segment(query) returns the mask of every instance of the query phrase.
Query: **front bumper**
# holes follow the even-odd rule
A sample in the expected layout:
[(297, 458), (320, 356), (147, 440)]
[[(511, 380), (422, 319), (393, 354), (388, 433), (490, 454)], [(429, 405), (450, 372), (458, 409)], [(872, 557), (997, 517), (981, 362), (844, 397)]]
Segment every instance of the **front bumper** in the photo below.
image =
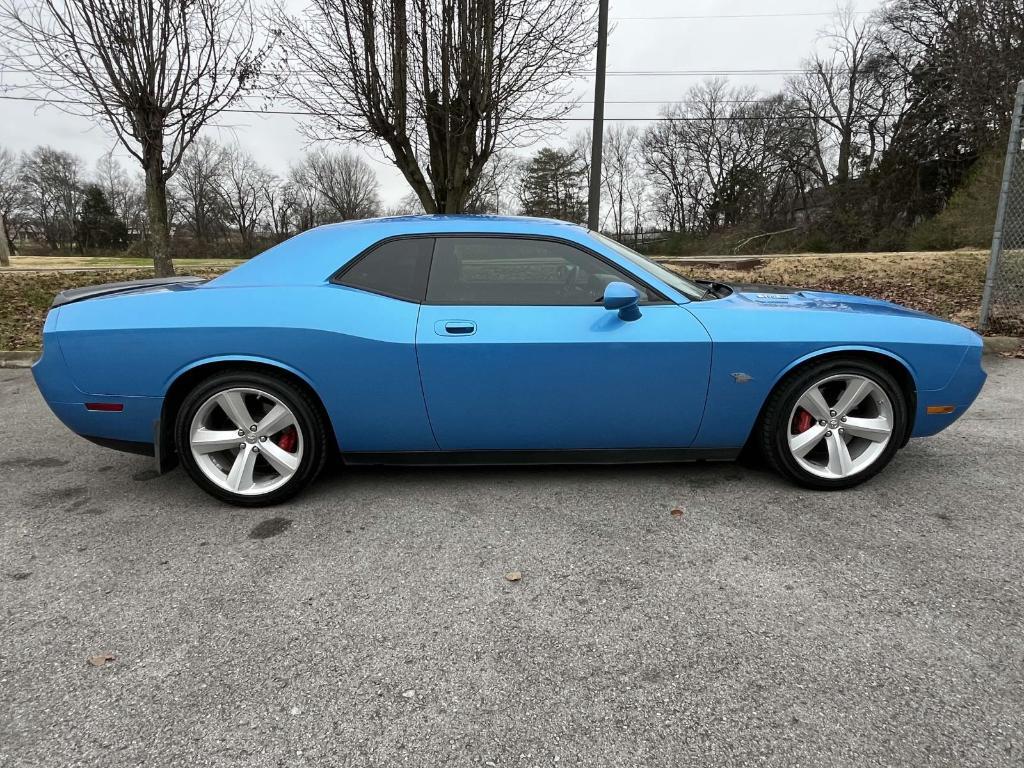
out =
[[(919, 391), (916, 416), (911, 437), (924, 437), (936, 434), (954, 423), (974, 402), (988, 377), (981, 364), (983, 348), (979, 340), (978, 345), (968, 347), (956, 371), (946, 385), (940, 389)], [(941, 414), (928, 413), (928, 407), (953, 406), (952, 412)]]

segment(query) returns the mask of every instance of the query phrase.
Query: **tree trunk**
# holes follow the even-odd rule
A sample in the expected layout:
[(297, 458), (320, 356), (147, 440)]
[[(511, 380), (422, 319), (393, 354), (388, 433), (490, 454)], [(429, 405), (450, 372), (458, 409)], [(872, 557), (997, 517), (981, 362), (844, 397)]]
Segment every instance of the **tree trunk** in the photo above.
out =
[(10, 267), (10, 257), (9, 240), (7, 232), (7, 225), (5, 216), (0, 212), (0, 267)]
[(173, 276), (175, 274), (170, 251), (170, 236), (168, 219), (166, 185), (163, 166), (162, 149), (157, 147), (152, 149), (148, 148), (144, 154), (146, 199), (149, 224), (149, 250), (154, 263), (154, 274), (159, 277)]
[(624, 196), (625, 174), (620, 174), (620, 186), (618, 192), (618, 207), (616, 224), (617, 234), (617, 238), (620, 242), (622, 240), (624, 219)]
[(841, 138), (838, 157), (837, 166), (836, 181), (840, 183), (845, 183), (849, 178), (850, 165), (852, 146), (852, 131), (848, 128), (844, 128)]

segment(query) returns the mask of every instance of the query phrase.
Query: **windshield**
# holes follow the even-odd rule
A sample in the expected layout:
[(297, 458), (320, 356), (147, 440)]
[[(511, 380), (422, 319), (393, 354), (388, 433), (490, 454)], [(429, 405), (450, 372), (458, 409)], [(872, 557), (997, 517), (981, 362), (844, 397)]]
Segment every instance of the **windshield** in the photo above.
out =
[(590, 234), (635, 265), (652, 274), (691, 300), (699, 300), (705, 293), (704, 289), (687, 279), (649, 259), (616, 241), (598, 232), (591, 231)]

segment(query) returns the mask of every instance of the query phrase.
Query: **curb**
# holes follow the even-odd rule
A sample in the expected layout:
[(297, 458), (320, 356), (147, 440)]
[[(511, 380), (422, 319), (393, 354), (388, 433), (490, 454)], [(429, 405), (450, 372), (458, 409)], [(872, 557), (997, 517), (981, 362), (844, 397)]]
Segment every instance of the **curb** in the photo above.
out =
[(993, 354), (1012, 353), (1018, 350), (1024, 343), (1024, 339), (1010, 336), (989, 336), (983, 337), (984, 349), (984, 354)]
[(31, 350), (27, 351), (0, 351), (0, 369), (5, 368), (29, 368), (33, 364), (40, 354), (39, 350)]

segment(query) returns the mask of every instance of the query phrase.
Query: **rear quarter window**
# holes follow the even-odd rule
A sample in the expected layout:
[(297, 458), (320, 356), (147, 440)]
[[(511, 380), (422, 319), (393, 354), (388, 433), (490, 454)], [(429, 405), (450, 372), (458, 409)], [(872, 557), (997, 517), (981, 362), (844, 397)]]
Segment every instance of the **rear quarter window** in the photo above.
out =
[(392, 240), (381, 243), (357, 258), (352, 264), (345, 267), (332, 279), (332, 283), (412, 302), (422, 303), (425, 296), (431, 256), (434, 244), (434, 238), (423, 237)]

